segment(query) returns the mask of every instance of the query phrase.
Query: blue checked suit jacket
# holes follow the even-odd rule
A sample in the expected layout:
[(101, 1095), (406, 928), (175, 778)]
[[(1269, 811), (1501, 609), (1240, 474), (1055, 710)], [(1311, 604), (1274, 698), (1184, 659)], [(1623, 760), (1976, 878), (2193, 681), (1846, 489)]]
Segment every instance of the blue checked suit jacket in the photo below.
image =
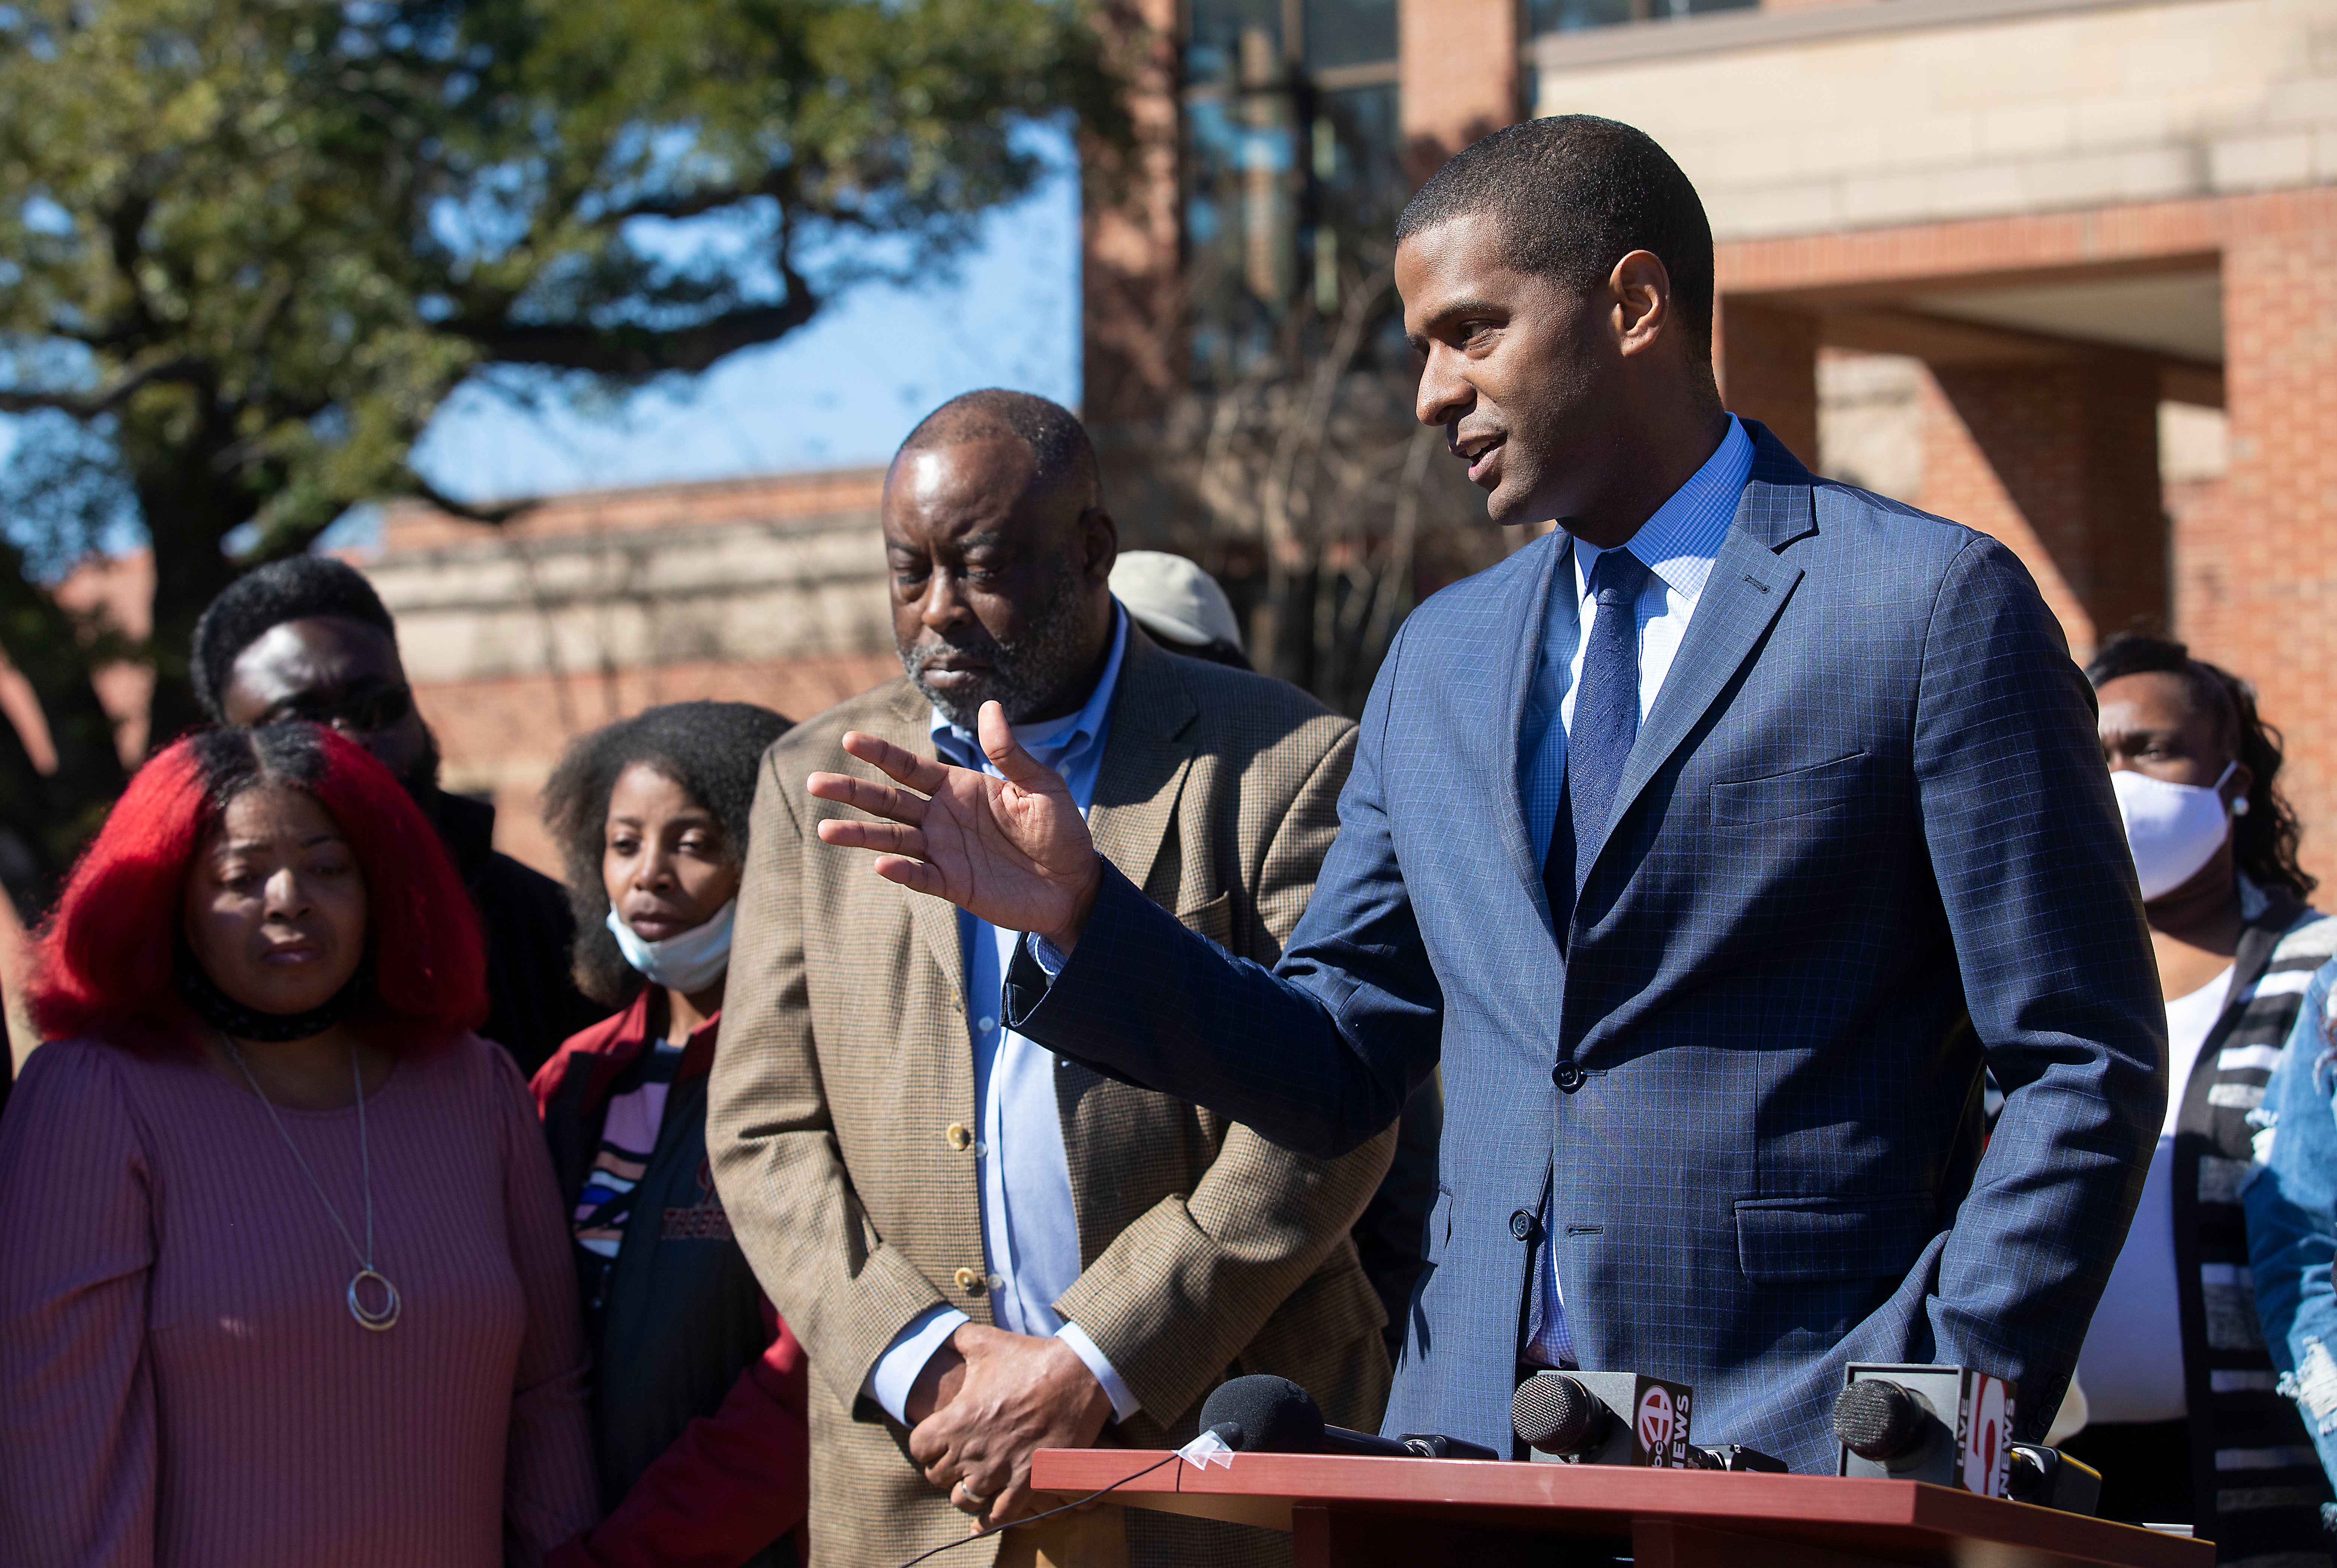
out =
[[(1554, 931), (1521, 803), (1519, 736), (1546, 612), (1566, 539), (1552, 534), (1424, 603), (1403, 625), (1368, 701), (1337, 838), (1306, 914), (1274, 971), (1227, 956), (1111, 875), (1071, 958), (1050, 985), (1025, 952), (1009, 971), (1008, 1010), (1029, 1036), (1106, 1071), (1202, 1102), (1302, 1152), (1334, 1154), (1381, 1128), (1442, 1058), (1447, 1110), (1439, 1186), (1385, 1430), (1444, 1432), (1509, 1451), (1516, 1355), (1538, 1247), (1552, 1246), (1581, 1365), (1688, 1381), (1697, 1440), (1750, 1444), (1808, 1472), (1833, 1469), (1829, 1407), (1847, 1360), (1965, 1363), (2019, 1380), (2019, 1428), (2034, 1437), (2052, 1416), (2136, 1203), (2164, 1102), (2164, 1006), (2087, 688), (2029, 574), (1994, 539), (1808, 474), (1773, 436), (1752, 424), (1757, 451), (1748, 486), (1676, 661), (1642, 726), (1562, 946)], [(1983, 1065), (2009, 1096), (1983, 1153)], [(1550, 1235), (1536, 1221), (1551, 1182)]]

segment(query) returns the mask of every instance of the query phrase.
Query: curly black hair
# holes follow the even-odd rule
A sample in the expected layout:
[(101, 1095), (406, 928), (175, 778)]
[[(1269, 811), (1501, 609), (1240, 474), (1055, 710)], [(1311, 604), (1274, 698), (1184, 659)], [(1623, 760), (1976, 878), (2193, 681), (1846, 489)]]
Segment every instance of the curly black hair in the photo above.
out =
[(733, 867), (744, 865), (759, 760), (767, 749), (791, 727), (793, 720), (765, 708), (747, 703), (699, 701), (658, 706), (582, 736), (572, 743), (543, 789), (541, 814), (562, 853), (577, 933), (572, 960), (573, 976), (586, 995), (613, 1008), (630, 1004), (644, 982), (624, 959), (604, 922), (610, 908), (601, 871), (607, 810), (616, 780), (631, 764), (644, 763), (680, 786), (720, 823), (724, 856)]
[(2303, 901), (2318, 885), (2299, 865), (2300, 824), (2294, 811), (2273, 782), (2283, 763), (2283, 734), (2260, 716), (2254, 685), (2215, 664), (2192, 657), (2185, 643), (2137, 632), (2112, 636), (2086, 667), (2086, 676), (2097, 691), (2113, 680), (2145, 673), (2167, 673), (2182, 679), (2200, 709), (2216, 717), (2220, 738), (2233, 757), (2252, 772), (2248, 811), (2234, 820), (2234, 851), (2235, 868), (2264, 888), (2283, 892)]
[(373, 626), (396, 640), (395, 622), (369, 582), (356, 569), (331, 556), (298, 555), (259, 566), (237, 579), (210, 603), (198, 621), (191, 638), (191, 675), (198, 702), (213, 723), (225, 723), (222, 703), (235, 660), (256, 641), (279, 623), (312, 618), (341, 618)]

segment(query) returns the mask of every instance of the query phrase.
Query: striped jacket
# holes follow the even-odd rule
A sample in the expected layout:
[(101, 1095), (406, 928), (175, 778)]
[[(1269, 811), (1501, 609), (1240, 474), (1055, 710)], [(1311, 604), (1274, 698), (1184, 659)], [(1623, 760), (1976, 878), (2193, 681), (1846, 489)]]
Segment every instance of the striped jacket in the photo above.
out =
[(2330, 1541), (2320, 1526), (2319, 1505), (2332, 1496), (2312, 1441), (2293, 1403), (2281, 1396), (2255, 1308), (2239, 1187), (2250, 1166), (2254, 1129), (2250, 1123), (2316, 969), (2337, 952), (2337, 921), (2241, 878), (2244, 922), (2225, 1009), (2210, 1032), (2181, 1095), (2174, 1156), (2174, 1224), (2197, 1535), (2216, 1542), (2218, 1561), (2298, 1568), (2331, 1563)]

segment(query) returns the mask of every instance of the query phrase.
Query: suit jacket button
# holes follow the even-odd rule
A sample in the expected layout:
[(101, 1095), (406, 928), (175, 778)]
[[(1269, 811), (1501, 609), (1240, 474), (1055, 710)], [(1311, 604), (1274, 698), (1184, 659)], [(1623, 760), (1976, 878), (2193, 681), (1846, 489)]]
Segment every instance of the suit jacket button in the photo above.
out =
[(945, 1138), (952, 1150), (965, 1152), (973, 1143), (973, 1134), (963, 1123), (953, 1122), (945, 1130)]
[(984, 1294), (988, 1282), (983, 1273), (968, 1267), (961, 1267), (955, 1270), (953, 1278), (958, 1287), (972, 1296), (979, 1297)]
[(1558, 1063), (1553, 1069), (1552, 1077), (1554, 1083), (1561, 1092), (1570, 1094), (1579, 1090), (1587, 1081), (1588, 1073), (1571, 1060)]
[(1538, 1229), (1538, 1218), (1532, 1211), (1521, 1209), (1513, 1212), (1510, 1219), (1510, 1230), (1513, 1237), (1521, 1241), (1532, 1240)]

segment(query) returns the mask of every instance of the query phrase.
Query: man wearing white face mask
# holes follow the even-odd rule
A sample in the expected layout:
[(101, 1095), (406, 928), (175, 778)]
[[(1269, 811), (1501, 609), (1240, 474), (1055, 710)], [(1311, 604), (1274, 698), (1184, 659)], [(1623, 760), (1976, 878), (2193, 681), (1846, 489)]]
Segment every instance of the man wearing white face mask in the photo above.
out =
[(2276, 1382), (2254, 1313), (2238, 1187), (2252, 1153), (2249, 1123), (2314, 970), (2337, 949), (2337, 923), (2302, 904), (2315, 884), (2297, 867), (2295, 820), (2271, 783), (2282, 760), (2278, 738), (2258, 717), (2246, 685), (2166, 640), (2127, 635), (2107, 644), (2087, 670), (2098, 695), (2100, 737), (2135, 861), (2166, 1000), (2169, 1044), (2167, 1110), (2141, 1203), (2079, 1357), (2091, 1425), (2063, 1446), (2103, 1470), (2105, 1517), (2192, 1523), (2225, 1561), (2328, 1562), (2316, 1506), (2329, 1496), (2309, 1436)]

